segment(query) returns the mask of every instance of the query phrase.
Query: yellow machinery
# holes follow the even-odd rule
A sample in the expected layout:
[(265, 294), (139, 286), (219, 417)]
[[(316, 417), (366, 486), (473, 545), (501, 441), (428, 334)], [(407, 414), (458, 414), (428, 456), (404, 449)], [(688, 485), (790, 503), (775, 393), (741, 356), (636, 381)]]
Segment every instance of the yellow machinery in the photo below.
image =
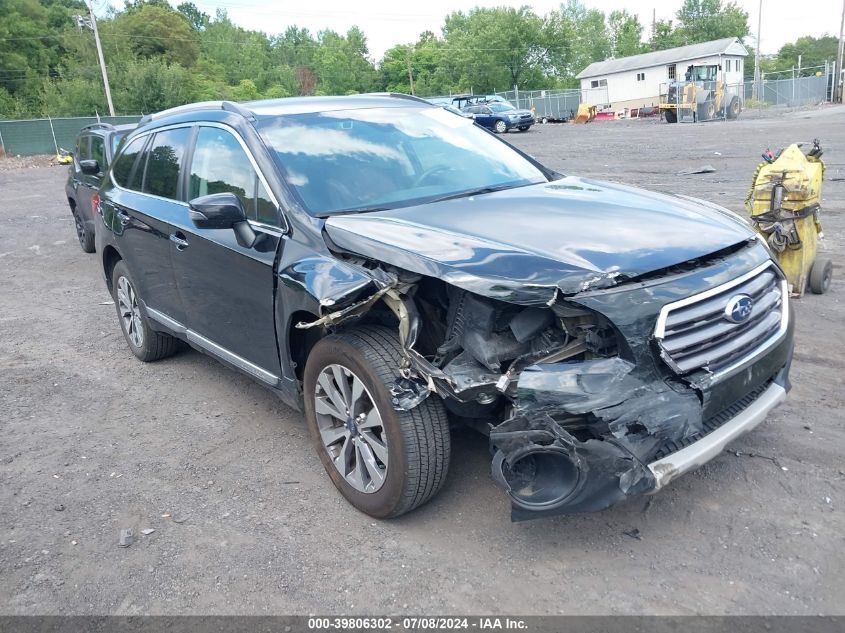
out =
[(801, 297), (808, 286), (816, 295), (828, 291), (832, 275), (832, 262), (828, 259), (816, 257), (818, 240), (823, 236), (819, 215), (824, 166), (819, 140), (814, 140), (812, 149), (805, 155), (797, 144), (793, 144), (774, 157), (769, 151), (763, 155), (765, 160), (757, 169), (746, 202), (753, 224), (774, 252), (786, 275), (791, 295)]
[(597, 110), (596, 106), (584, 103), (580, 103), (576, 117), (573, 121), (575, 123), (587, 123), (595, 119)]
[(669, 84), (665, 93), (661, 94), (659, 106), (667, 122), (672, 123), (679, 121), (701, 121), (727, 117), (732, 119), (738, 117), (741, 110), (741, 103), (738, 95), (727, 92), (721, 64), (697, 65), (693, 64), (687, 67), (684, 81), (674, 81)]

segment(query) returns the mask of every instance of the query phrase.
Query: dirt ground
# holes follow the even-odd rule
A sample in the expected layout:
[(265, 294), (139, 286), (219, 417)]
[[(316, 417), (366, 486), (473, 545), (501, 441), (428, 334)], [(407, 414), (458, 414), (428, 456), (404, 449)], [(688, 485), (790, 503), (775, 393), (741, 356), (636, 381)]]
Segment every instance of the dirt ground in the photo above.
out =
[[(491, 481), (485, 439), (463, 430), (454, 434), (452, 467), (446, 487), (431, 503), (398, 520), (380, 523), (357, 512), (336, 493), (310, 445), (302, 417), (257, 384), (193, 350), (156, 364), (138, 363), (126, 347), (95, 256), (84, 255), (77, 244), (63, 191), (65, 167), (0, 169), (0, 612), (7, 614), (281, 614), (337, 613), (690, 614), (845, 614), (845, 388), (845, 343), (845, 108), (831, 108), (731, 122), (669, 126), (655, 120), (538, 126), (526, 134), (508, 134), (508, 140), (561, 171), (706, 197), (739, 212), (762, 149), (821, 137), (828, 165), (824, 207), (826, 250), (836, 265), (831, 293), (796, 300), (797, 338), (791, 397), (759, 428), (701, 470), (680, 478), (651, 500), (636, 499), (602, 513), (511, 524), (507, 499)], [(128, 549), (117, 546), (120, 529), (133, 528), (137, 539)], [(676, 171), (711, 164), (716, 173), (678, 177)]]

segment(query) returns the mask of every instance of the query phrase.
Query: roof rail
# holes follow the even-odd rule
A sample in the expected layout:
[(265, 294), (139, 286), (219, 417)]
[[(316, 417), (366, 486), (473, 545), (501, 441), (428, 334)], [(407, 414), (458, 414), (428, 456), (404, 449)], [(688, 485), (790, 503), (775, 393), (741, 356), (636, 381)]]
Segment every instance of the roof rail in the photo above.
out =
[(254, 116), (252, 112), (240, 105), (230, 101), (207, 101), (202, 102), (187, 104), (163, 110), (159, 112), (148, 114), (143, 116), (138, 123), (139, 127), (148, 123), (167, 116), (197, 111), (218, 110), (222, 110), (238, 114), (243, 117), (250, 120), (254, 120)]
[(366, 96), (371, 96), (388, 97), (395, 98), (404, 99), (426, 104), (427, 105), (432, 105), (430, 102), (420, 97), (403, 93), (389, 92), (375, 92), (371, 93), (366, 93)]
[(104, 128), (114, 128), (113, 124), (101, 122), (91, 124), (81, 127), (80, 131), (90, 130)]

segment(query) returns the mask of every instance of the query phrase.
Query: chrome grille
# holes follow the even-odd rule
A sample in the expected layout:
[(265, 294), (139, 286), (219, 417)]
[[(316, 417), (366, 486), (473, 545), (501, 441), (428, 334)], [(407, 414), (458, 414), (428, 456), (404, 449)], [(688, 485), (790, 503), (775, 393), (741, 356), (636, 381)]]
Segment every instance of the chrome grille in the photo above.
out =
[[(786, 282), (773, 264), (767, 263), (732, 281), (695, 296), (664, 306), (660, 314), (655, 334), (665, 361), (676, 373), (685, 374), (698, 369), (704, 369), (713, 373), (725, 373), (759, 353), (779, 339), (786, 329), (788, 319)], [(746, 295), (754, 301), (750, 316), (740, 323), (733, 322), (726, 317), (726, 307), (737, 295)]]

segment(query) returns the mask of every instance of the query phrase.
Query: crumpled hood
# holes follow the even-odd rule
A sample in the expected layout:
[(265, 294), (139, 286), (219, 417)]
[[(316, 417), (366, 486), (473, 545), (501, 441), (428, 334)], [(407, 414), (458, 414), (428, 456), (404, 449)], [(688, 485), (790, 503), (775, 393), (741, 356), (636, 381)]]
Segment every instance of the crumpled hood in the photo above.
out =
[(566, 294), (611, 286), (621, 281), (719, 251), (754, 237), (752, 230), (713, 205), (685, 197), (657, 193), (618, 184), (568, 177), (556, 181), (471, 197), (378, 212), (329, 217), (324, 228), (333, 243), (349, 251), (414, 272), (438, 278), (481, 295), (528, 305), (550, 303), (560, 291)]

